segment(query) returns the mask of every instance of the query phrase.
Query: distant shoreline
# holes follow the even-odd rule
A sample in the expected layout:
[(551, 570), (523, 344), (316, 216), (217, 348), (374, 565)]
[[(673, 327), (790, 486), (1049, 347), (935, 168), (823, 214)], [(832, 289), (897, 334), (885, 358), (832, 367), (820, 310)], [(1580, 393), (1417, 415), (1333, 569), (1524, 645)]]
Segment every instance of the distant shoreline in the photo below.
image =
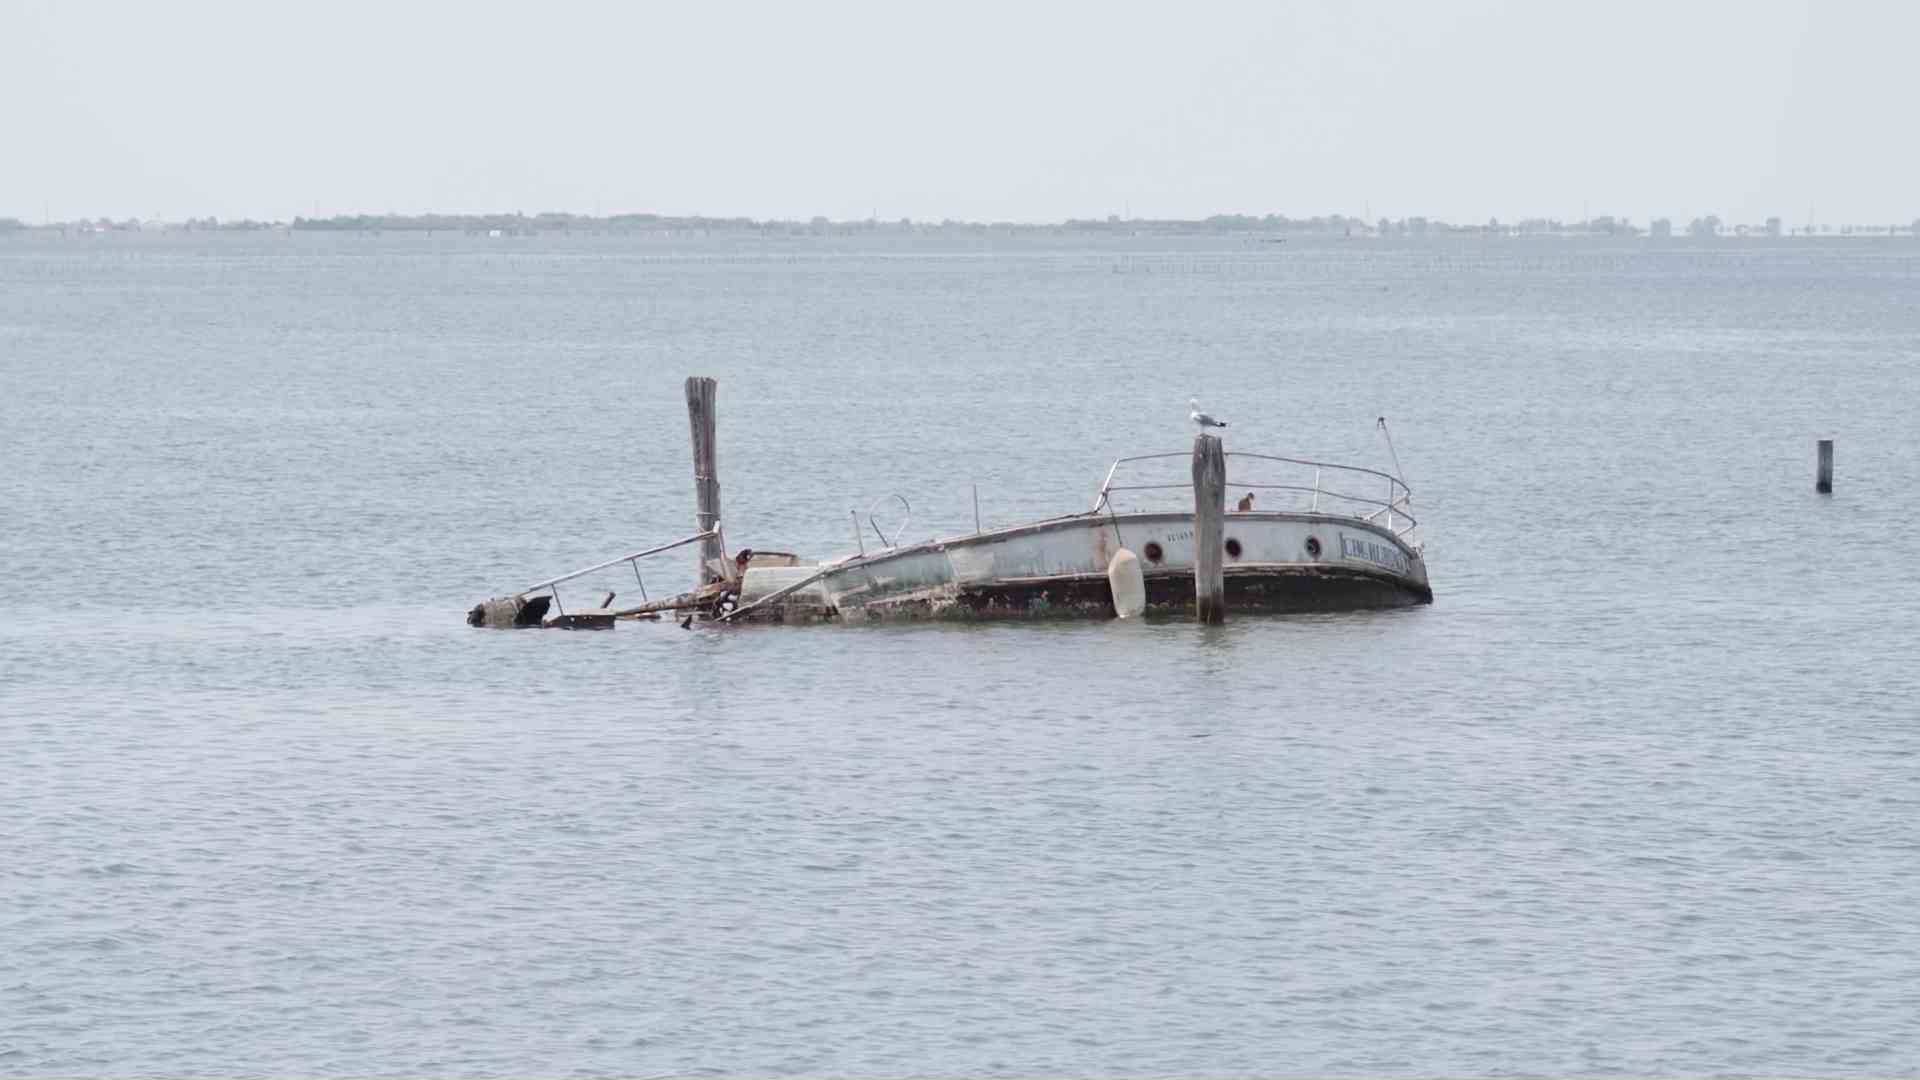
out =
[(549, 212), (537, 214), (343, 215), (275, 221), (196, 219), (177, 221), (99, 218), (37, 224), (0, 216), (0, 233), (56, 231), (60, 233), (246, 231), (350, 232), (446, 232), (506, 236), (582, 233), (667, 234), (699, 232), (797, 236), (840, 236), (882, 233), (1024, 233), (1194, 236), (1237, 235), (1366, 237), (1431, 235), (1667, 237), (1920, 236), (1920, 218), (1906, 224), (1786, 225), (1777, 216), (1760, 223), (1729, 223), (1711, 215), (1682, 223), (1663, 218), (1643, 224), (1606, 215), (1577, 223), (1538, 218), (1507, 222), (1494, 218), (1483, 224), (1462, 224), (1421, 217), (1368, 221), (1339, 214), (1310, 217), (1216, 215), (1202, 219), (1071, 219), (1055, 224), (895, 220), (834, 221), (818, 216), (808, 220), (725, 218), (634, 213), (599, 216)]

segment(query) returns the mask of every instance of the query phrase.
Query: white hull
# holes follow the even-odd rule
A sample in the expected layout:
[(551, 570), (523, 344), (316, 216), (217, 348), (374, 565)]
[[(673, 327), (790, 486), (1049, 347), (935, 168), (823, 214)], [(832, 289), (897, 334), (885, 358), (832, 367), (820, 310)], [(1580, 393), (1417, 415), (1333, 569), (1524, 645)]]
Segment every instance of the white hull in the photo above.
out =
[[(1111, 614), (1108, 564), (1122, 546), (1139, 556), (1147, 583), (1149, 611), (1173, 611), (1193, 605), (1194, 538), (1191, 514), (1100, 512), (930, 542), (820, 567), (753, 567), (743, 575), (738, 603), (745, 617), (773, 621), (819, 618), (941, 617)], [(1224, 561), (1230, 609), (1266, 611), (1342, 610), (1431, 603), (1432, 594), (1422, 553), (1377, 524), (1343, 515), (1258, 511), (1226, 515)]]

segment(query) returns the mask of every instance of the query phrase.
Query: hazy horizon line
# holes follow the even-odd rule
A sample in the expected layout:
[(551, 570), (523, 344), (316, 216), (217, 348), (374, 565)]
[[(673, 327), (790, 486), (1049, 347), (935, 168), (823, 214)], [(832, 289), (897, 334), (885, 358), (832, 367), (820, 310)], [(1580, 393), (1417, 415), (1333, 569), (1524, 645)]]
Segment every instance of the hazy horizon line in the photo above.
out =
[(29, 229), (99, 225), (228, 226), (293, 227), (301, 223), (385, 222), (394, 224), (503, 222), (554, 223), (676, 223), (746, 227), (957, 227), (1054, 228), (1123, 225), (1154, 226), (1213, 226), (1347, 223), (1368, 226), (1421, 224), (1443, 228), (1588, 227), (1645, 227), (1664, 221), (1680, 226), (1696, 222), (1716, 222), (1727, 227), (1764, 226), (1777, 219), (1784, 231), (1836, 227), (1913, 229), (1920, 234), (1920, 215), (1900, 222), (1832, 218), (1791, 221), (1782, 213), (1743, 223), (1711, 212), (1697, 215), (1655, 215), (1637, 219), (1633, 215), (1595, 214), (1582, 218), (1535, 215), (1510, 217), (1490, 216), (1485, 222), (1431, 215), (1372, 216), (1332, 211), (1303, 216), (1274, 211), (1259, 214), (1223, 211), (1200, 217), (1167, 217), (1109, 214), (1057, 219), (986, 219), (911, 217), (832, 218), (822, 214), (803, 217), (737, 215), (632, 210), (605, 212), (513, 210), (499, 211), (344, 212), (283, 217), (185, 217), (86, 215), (58, 220), (0, 213), (0, 222)]

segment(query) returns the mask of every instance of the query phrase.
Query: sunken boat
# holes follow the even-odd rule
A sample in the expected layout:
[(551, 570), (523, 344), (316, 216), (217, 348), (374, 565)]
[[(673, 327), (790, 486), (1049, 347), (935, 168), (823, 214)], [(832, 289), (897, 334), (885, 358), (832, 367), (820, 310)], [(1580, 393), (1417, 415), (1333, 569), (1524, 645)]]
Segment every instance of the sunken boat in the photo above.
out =
[[(1218, 622), (1226, 611), (1256, 613), (1335, 612), (1431, 604), (1433, 598), (1410, 490), (1403, 477), (1374, 469), (1304, 458), (1226, 450), (1220, 438), (1203, 430), (1191, 450), (1135, 455), (1114, 459), (1088, 510), (1007, 527), (980, 529), (971, 533), (902, 544), (912, 511), (888, 536), (873, 513), (855, 514), (855, 551), (815, 563), (784, 552), (728, 550), (721, 522), (717, 469), (713, 461), (712, 380), (688, 380), (699, 531), (688, 537), (600, 563), (477, 605), (468, 615), (472, 625), (605, 627), (624, 617), (731, 623), (862, 622), (895, 619), (1093, 618), (1180, 615)], [(564, 611), (559, 585), (629, 563), (644, 602), (615, 609), (611, 592), (599, 607)], [(697, 543), (702, 582), (695, 590), (647, 600), (641, 561)]]

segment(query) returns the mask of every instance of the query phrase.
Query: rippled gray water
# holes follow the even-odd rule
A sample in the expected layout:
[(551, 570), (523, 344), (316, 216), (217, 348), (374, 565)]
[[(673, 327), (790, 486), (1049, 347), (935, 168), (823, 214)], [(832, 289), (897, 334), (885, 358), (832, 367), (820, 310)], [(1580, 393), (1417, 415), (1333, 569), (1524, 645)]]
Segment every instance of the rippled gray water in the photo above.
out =
[[(1920, 392), (1920, 248), (1907, 243), (1378, 245), (971, 237), (960, 241), (388, 237), (0, 238), (0, 562), (14, 599), (0, 632), (0, 1074), (1633, 1074), (1912, 1075), (1920, 1066), (1920, 540), (1913, 518)], [(1229, 446), (1386, 464), (1373, 417), (1388, 415), (1425, 524), (1436, 604), (1398, 613), (1186, 623), (681, 629), (667, 623), (596, 634), (476, 632), (461, 616), (479, 598), (690, 530), (691, 490), (680, 379), (716, 375), (729, 540), (825, 556), (849, 546), (847, 509), (897, 491), (914, 501), (913, 536), (970, 530), (974, 482), (989, 524), (1084, 509), (1113, 455), (1184, 447), (1188, 395), (1234, 420)], [(1811, 492), (1811, 439), (1838, 437), (1837, 493)], [(650, 586), (681, 584), (692, 560), (669, 557)]]

